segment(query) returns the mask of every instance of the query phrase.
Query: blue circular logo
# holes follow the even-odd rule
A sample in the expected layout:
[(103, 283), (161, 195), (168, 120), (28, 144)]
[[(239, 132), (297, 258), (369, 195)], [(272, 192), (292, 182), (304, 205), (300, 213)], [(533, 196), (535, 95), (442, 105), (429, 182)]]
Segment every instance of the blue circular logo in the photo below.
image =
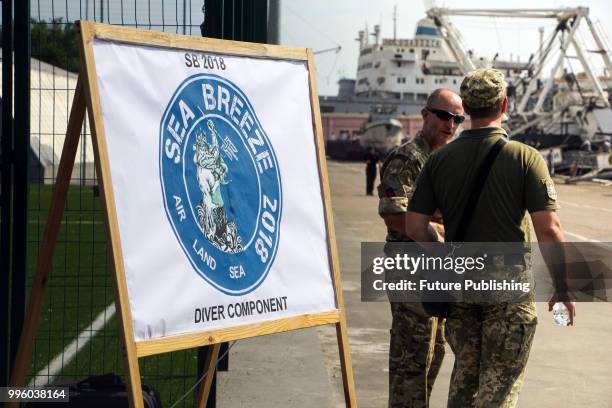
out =
[(282, 193), (278, 163), (271, 144), (248, 99), (238, 87), (226, 79), (210, 74), (197, 74), (186, 79), (175, 92), (163, 115), (160, 126), (160, 166), (161, 184), (166, 213), (178, 240), (196, 272), (221, 292), (231, 295), (241, 295), (251, 292), (264, 281), (277, 252), (282, 206)]

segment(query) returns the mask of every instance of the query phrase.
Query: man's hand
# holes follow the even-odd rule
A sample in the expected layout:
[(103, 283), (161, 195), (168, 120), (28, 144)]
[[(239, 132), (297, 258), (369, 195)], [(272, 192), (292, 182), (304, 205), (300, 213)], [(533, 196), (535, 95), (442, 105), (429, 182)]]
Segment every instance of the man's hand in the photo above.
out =
[(562, 303), (567, 307), (570, 317), (570, 321), (569, 325), (573, 325), (573, 322), (576, 315), (575, 306), (575, 302), (569, 300), (567, 295), (568, 291), (566, 264), (565, 255), (563, 246), (564, 236), (561, 224), (557, 214), (553, 211), (538, 211), (530, 214), (542, 255), (547, 266), (553, 282), (555, 293), (548, 303), (550, 312), (558, 299), (565, 299)]
[(432, 220), (430, 223), (430, 224), (435, 230), (441, 239), (444, 239), (445, 237), (445, 232), (444, 225), (440, 222), (436, 222)]
[(390, 229), (397, 231), (404, 234), (405, 218), (405, 213), (392, 213), (390, 214), (379, 214), (384, 221), (386, 226)]
[[(574, 317), (576, 316), (575, 306), (575, 302), (571, 301), (565, 301), (563, 302), (562, 302), (566, 307), (568, 309), (570, 321), (569, 320), (568, 326), (573, 326)], [(554, 296), (549, 300), (548, 305), (548, 312), (552, 311), (554, 306), (557, 301)]]
[(412, 239), (416, 242), (430, 242), (439, 241), (439, 237), (433, 237), (432, 233), (436, 233), (435, 229), (430, 227), (430, 222), (431, 216), (414, 212), (408, 211), (405, 215), (404, 230), (404, 234)]

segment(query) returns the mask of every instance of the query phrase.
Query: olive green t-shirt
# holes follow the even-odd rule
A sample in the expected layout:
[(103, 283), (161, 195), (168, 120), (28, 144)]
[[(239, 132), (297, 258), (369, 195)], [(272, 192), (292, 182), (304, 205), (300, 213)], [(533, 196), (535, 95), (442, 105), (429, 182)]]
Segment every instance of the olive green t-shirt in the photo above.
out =
[[(529, 224), (526, 216), (528, 212), (558, 209), (556, 193), (545, 162), (537, 150), (519, 142), (510, 141), (502, 149), (494, 162), (483, 188), (471, 222), (465, 235), (465, 242), (526, 242), (530, 240)], [(451, 242), (457, 231), (457, 227), (467, 201), (469, 192), (479, 166), (493, 145), (502, 137), (508, 137), (502, 128), (490, 127), (463, 131), (457, 139), (432, 154), (421, 172), (409, 206), (410, 211), (431, 215), (439, 208), (444, 219), (446, 240)]]

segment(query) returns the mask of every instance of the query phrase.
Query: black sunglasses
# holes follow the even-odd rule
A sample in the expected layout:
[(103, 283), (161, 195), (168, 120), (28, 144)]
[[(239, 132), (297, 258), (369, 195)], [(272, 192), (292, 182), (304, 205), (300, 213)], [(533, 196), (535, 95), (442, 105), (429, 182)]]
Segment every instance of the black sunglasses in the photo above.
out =
[(446, 111), (433, 108), (429, 107), (426, 107), (427, 110), (432, 113), (436, 115), (439, 119), (443, 121), (447, 121), (451, 118), (455, 124), (460, 124), (464, 122), (465, 118), (465, 116), (461, 115), (457, 115)]

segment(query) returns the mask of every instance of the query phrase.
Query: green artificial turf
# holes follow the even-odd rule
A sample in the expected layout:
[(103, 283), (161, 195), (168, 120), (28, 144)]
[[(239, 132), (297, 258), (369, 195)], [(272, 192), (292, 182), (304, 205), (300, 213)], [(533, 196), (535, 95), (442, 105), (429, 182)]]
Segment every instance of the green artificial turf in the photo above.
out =
[[(114, 299), (109, 263), (105, 222), (99, 199), (91, 186), (70, 186), (54, 257), (42, 316), (38, 330), (28, 382), (32, 380), (33, 375), (43, 369), (71, 343)], [(112, 317), (102, 330), (96, 333), (86, 346), (81, 349), (71, 361), (62, 361), (61, 373), (52, 381), (59, 382), (75, 379), (82, 379), (92, 375), (112, 372), (123, 375), (123, 366), (116, 318)], [(197, 362), (197, 349), (140, 358), (142, 382), (153, 386), (160, 391), (165, 406), (169, 406), (192, 387), (196, 380)], [(31, 184), (29, 197), (28, 262), (29, 283), (34, 274), (39, 246), (46, 223), (52, 195), (52, 185)], [(192, 407), (194, 399), (193, 391), (179, 406)], [(47, 382), (45, 377), (37, 377), (36, 384)]]

